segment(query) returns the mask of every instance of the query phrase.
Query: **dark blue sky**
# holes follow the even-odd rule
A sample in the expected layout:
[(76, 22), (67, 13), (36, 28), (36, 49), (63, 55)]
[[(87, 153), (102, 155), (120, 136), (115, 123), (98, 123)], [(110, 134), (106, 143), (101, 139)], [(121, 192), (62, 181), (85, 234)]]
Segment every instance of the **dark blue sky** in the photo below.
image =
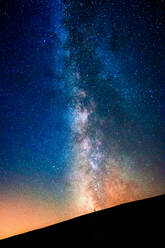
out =
[[(23, 173), (28, 176), (38, 173), (48, 178), (51, 174), (58, 175), (66, 168), (65, 156), (67, 156), (69, 128), (67, 119), (66, 100), (66, 96), (59, 86), (60, 86), (61, 75), (59, 67), (63, 70), (61, 50), (61, 42), (57, 35), (63, 32), (52, 25), (60, 22), (61, 11), (59, 9), (56, 17), (53, 13), (55, 10), (51, 3), (46, 1), (13, 1), (2, 1), (1, 9), (0, 51), (1, 55), (0, 76), (1, 80), (0, 93), (0, 141), (0, 178), (3, 179), (8, 171), (14, 175)], [(52, 14), (56, 19), (52, 21)]]
[[(71, 52), (71, 61), (75, 60), (79, 65), (80, 73), (87, 83), (79, 87), (86, 90), (89, 97), (95, 100), (97, 108), (96, 117), (105, 119), (105, 126), (100, 129), (103, 134), (104, 149), (111, 154), (109, 145), (112, 138), (118, 141), (119, 148), (118, 153), (130, 154), (140, 167), (144, 165), (144, 160), (152, 166), (156, 164), (163, 169), (164, 139), (164, 52), (164, 28), (163, 1), (78, 1), (66, 1), (65, 5), (61, 5), (59, 1), (21, 1), (1, 1), (1, 7), (0, 18), (1, 22), (0, 33), (0, 121), (0, 176), (3, 180), (8, 171), (14, 175), (23, 173), (28, 176), (38, 173), (44, 177), (64, 175), (67, 167), (69, 156), (71, 156), (71, 130), (69, 118), (70, 88), (67, 71), (71, 68), (67, 58)], [(70, 24), (67, 24), (67, 16), (64, 12), (66, 7), (70, 14)], [(91, 118), (89, 125), (89, 134), (95, 120)], [(109, 112), (114, 121), (112, 127), (109, 121)], [(91, 86), (91, 80), (95, 80), (95, 87)], [(91, 50), (84, 48), (83, 41)], [(95, 125), (96, 129), (101, 127)], [(88, 60), (91, 65), (87, 65)], [(107, 135), (111, 138), (107, 139)]]

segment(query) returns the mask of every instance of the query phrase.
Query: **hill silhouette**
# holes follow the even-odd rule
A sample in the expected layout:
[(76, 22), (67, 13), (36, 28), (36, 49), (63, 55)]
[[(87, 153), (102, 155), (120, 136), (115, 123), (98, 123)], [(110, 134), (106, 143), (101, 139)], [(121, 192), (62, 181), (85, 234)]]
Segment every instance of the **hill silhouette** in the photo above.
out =
[[(133, 247), (138, 242), (143, 242), (145, 237), (145, 240), (151, 241), (154, 239), (158, 241), (163, 237), (161, 233), (164, 229), (165, 215), (165, 195), (161, 195), (150, 198), (124, 204), (82, 216), (60, 223), (44, 228), (26, 233), (15, 236), (3, 240), (1, 240), (5, 242), (10, 241), (14, 242), (15, 241), (21, 241), (25, 242), (28, 241), (47, 242), (52, 242), (56, 245), (56, 242), (71, 244), (77, 242), (77, 248), (83, 243), (87, 244), (92, 243), (93, 245), (98, 242), (111, 244), (112, 241), (118, 243), (119, 241), (124, 243), (130, 241), (132, 238), (134, 241)], [(60, 247), (59, 245), (55, 247)]]

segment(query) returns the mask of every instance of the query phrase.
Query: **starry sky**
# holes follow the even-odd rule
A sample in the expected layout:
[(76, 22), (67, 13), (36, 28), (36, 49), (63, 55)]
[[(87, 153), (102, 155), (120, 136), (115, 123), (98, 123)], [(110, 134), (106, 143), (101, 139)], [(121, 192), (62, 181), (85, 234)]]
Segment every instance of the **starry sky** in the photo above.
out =
[(0, 0), (0, 7), (0, 221), (0, 238), (3, 238), (53, 224), (85, 214), (128, 202), (146, 198), (165, 193), (165, 167), (164, 163), (165, 131), (164, 73), (165, 59), (165, 17), (163, 0), (152, 1), (146, 0), (47, 0)]

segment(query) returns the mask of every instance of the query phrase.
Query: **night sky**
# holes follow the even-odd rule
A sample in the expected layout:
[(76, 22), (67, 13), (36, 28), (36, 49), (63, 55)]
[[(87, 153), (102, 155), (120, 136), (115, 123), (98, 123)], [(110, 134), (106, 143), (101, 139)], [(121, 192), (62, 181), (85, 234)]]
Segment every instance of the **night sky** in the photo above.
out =
[(165, 193), (165, 167), (164, 163), (165, 133), (164, 69), (165, 65), (165, 4), (164, 0), (79, 0), (0, 0), (0, 238), (6, 237), (60, 222), (80, 215), (107, 208), (123, 203), (147, 198)]

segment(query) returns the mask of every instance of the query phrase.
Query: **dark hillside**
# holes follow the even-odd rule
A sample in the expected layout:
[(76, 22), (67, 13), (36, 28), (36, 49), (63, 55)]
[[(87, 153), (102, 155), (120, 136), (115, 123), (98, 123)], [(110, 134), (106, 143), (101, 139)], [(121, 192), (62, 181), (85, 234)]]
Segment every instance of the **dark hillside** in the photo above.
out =
[[(67, 242), (68, 245), (77, 242), (78, 248), (82, 241), (85, 244), (91, 243), (95, 243), (99, 242), (104, 243), (111, 244), (112, 241), (117, 243), (119, 242), (129, 242), (133, 241), (132, 245), (134, 246), (137, 242), (140, 243), (144, 241), (144, 239), (149, 241), (155, 240), (160, 241), (158, 240), (162, 238), (161, 229), (163, 232), (165, 219), (164, 213), (165, 205), (165, 195), (162, 195), (151, 198), (129, 203), (124, 204), (111, 208), (96, 212), (86, 215), (82, 216), (45, 228), (33, 231), (23, 234), (6, 239), (2, 240), (3, 242), (8, 241), (20, 241), (27, 242), (31, 241), (44, 242), (50, 242), (63, 244), (63, 242)], [(59, 245), (55, 247), (60, 247)]]

